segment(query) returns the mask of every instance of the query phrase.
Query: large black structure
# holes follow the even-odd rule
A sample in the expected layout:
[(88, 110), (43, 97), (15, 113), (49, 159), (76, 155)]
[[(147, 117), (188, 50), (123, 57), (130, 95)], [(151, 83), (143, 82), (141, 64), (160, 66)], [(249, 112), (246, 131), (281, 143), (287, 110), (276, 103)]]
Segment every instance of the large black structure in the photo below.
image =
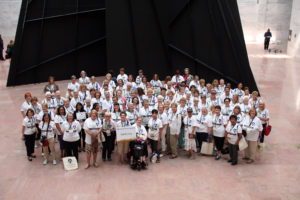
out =
[(128, 73), (136, 74), (141, 67), (150, 78), (154, 73), (158, 73), (163, 80), (166, 75), (174, 74), (175, 69), (181, 69), (188, 67), (195, 73), (209, 81), (215, 78), (223, 78), (235, 85), (239, 82), (242, 82), (253, 90), (258, 90), (249, 63), (238, 9), (236, 0), (105, 0), (23, 0), (16, 38), (16, 50), (13, 56), (7, 84), (9, 86), (46, 81), (49, 75), (55, 76), (57, 80), (67, 79), (73, 74), (78, 74), (83, 69), (90, 75), (104, 75), (110, 68), (117, 74), (120, 67), (125, 67)]

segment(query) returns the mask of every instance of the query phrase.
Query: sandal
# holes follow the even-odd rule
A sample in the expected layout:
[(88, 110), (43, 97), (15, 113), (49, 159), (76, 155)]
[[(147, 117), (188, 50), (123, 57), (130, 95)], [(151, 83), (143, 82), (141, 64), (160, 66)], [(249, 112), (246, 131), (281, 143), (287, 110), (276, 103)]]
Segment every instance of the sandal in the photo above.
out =
[(90, 164), (87, 164), (85, 167), (85, 169), (88, 169), (90, 166)]
[(28, 161), (32, 161), (32, 159), (29, 155), (28, 157)]
[(99, 165), (95, 162), (93, 165), (96, 169)]
[(29, 157), (33, 158), (36, 158), (36, 155), (32, 155)]

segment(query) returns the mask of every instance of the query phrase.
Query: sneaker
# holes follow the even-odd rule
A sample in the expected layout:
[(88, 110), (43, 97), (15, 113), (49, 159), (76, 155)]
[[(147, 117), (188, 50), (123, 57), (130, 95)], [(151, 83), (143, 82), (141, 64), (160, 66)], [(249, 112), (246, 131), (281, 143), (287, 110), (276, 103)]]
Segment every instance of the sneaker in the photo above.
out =
[(159, 156), (161, 159), (164, 155), (165, 154), (160, 154)]
[(48, 160), (44, 160), (43, 163), (43, 165), (46, 165), (48, 162)]
[(229, 162), (229, 163), (233, 161), (231, 159), (227, 161)]
[(232, 166), (237, 165), (237, 162), (236, 161), (234, 162), (232, 162), (231, 165), (234, 165)]
[(57, 164), (56, 160), (53, 160), (53, 165), (56, 165)]
[(245, 163), (250, 164), (254, 162), (254, 160), (250, 159)]
[(219, 160), (221, 157), (218, 153), (215, 158), (215, 160)]

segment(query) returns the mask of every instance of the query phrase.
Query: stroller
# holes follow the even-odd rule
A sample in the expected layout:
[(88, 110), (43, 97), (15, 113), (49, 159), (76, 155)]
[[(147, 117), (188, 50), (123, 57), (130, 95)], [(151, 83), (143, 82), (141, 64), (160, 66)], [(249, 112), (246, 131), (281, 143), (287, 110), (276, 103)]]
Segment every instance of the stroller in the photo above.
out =
[(137, 169), (139, 171), (142, 169), (146, 169), (146, 163), (142, 161), (142, 158), (144, 154), (143, 153), (144, 149), (143, 151), (143, 144), (140, 143), (142, 142), (138, 142), (134, 144), (133, 151), (131, 155), (133, 156), (133, 162), (131, 166), (132, 169)]

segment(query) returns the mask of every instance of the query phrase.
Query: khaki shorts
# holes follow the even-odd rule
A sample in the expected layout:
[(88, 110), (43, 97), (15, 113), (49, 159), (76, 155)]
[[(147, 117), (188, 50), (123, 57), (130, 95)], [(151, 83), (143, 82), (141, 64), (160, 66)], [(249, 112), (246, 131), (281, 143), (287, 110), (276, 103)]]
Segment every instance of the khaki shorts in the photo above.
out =
[(129, 142), (117, 142), (118, 153), (120, 154), (124, 154), (128, 153), (129, 147)]
[(98, 142), (96, 142), (92, 144), (86, 144), (86, 152), (89, 153), (97, 153), (98, 151)]

